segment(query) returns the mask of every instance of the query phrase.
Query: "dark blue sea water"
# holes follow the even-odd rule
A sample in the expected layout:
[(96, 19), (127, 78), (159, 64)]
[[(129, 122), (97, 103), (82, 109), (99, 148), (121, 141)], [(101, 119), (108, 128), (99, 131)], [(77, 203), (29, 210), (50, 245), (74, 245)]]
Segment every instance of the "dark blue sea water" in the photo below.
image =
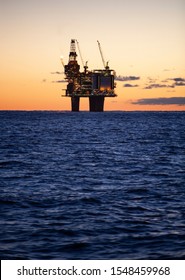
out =
[(79, 112), (11, 112), (1, 111), (0, 116), (0, 237), (0, 253), (1, 259), (185, 259), (185, 112), (105, 112), (101, 113)]

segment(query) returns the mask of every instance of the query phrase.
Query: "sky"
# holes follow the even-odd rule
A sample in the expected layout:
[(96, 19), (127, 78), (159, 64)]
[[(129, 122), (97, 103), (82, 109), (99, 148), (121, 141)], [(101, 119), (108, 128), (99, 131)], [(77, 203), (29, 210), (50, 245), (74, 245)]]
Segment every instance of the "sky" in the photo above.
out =
[[(30, 1), (24, 0), (0, 0), (0, 110), (71, 110), (70, 98), (62, 98), (66, 84), (61, 82), (64, 78), (60, 57), (62, 54), (65, 63), (67, 65), (71, 39), (77, 39), (80, 45), (83, 60), (88, 62), (89, 70), (103, 68), (102, 62), (97, 42), (100, 41), (105, 61), (109, 61), (110, 68), (115, 70), (117, 78), (115, 91), (118, 96), (114, 98), (106, 98), (105, 103), (105, 110), (116, 110), (131, 111), (140, 110), (185, 111), (185, 0), (116, 0), (112, 1), (102, 0), (34, 0)], [(88, 110), (89, 106), (87, 98), (80, 98), (80, 110)], [(77, 61), (81, 64), (79, 55)]]

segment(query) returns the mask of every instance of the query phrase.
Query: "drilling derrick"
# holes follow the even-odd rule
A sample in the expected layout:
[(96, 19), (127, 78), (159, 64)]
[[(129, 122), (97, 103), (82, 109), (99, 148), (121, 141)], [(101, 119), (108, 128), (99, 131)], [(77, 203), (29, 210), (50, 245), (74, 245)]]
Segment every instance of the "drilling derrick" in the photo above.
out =
[(80, 67), (78, 64), (76, 59), (77, 55), (76, 51), (75, 40), (73, 39), (72, 38), (70, 48), (69, 59), (68, 64), (64, 66), (66, 78), (68, 82), (66, 92), (66, 96), (71, 96), (71, 101), (72, 111), (79, 111), (79, 105), (80, 97), (78, 96), (74, 96), (73, 94), (76, 90), (79, 84), (79, 80), (80, 74), (79, 69), (80, 71)]
[(68, 64), (64, 66), (65, 68), (65, 73), (66, 77), (68, 80), (73, 79), (71, 80), (78, 79), (79, 75), (80, 66), (78, 64), (76, 58), (77, 56), (75, 44), (75, 40), (72, 39), (71, 42), (70, 48), (69, 59)]
[[(104, 66), (104, 69), (100, 69), (91, 71), (88, 70), (87, 61), (84, 67), (84, 65), (81, 53), (79, 48), (79, 44), (77, 40), (73, 39), (72, 38), (70, 48), (69, 59), (68, 64), (64, 66), (65, 73), (67, 82), (68, 82), (65, 96), (71, 97), (71, 105), (72, 111), (79, 111), (80, 97), (89, 97), (89, 105), (90, 111), (94, 112), (98, 112), (103, 111), (104, 107), (104, 101), (105, 97), (113, 97), (118, 96), (114, 92), (115, 85), (114, 82), (114, 71), (110, 69), (109, 70), (108, 61), (106, 65), (105, 64), (101, 48), (99, 41), (98, 40), (98, 44)], [(80, 67), (76, 59), (77, 57), (75, 42), (76, 40), (84, 69), (84, 71), (80, 73)]]

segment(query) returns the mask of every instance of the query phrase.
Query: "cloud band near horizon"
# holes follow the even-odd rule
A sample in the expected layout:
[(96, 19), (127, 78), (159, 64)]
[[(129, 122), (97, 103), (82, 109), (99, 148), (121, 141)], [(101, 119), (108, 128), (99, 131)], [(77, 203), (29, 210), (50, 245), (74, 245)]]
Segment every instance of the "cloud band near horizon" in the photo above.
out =
[(135, 101), (130, 102), (135, 105), (174, 105), (181, 106), (185, 105), (185, 97), (171, 97), (169, 98), (153, 98), (139, 99)]

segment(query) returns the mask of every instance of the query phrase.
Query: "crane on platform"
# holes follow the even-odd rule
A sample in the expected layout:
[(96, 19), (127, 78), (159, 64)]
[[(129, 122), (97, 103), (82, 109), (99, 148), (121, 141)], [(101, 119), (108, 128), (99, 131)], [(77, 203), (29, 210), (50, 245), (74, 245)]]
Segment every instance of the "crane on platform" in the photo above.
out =
[(62, 62), (63, 67), (65, 67), (64, 60), (63, 61), (63, 56), (61, 54), (60, 58), (61, 64)]
[(80, 43), (76, 40), (77, 45), (80, 56), (82, 64), (83, 68), (84, 67), (84, 63), (81, 52), (79, 44)]
[(108, 60), (105, 64), (105, 62), (102, 50), (100, 42), (97, 40), (100, 53), (104, 67), (105, 69), (109, 69), (108, 62)]

